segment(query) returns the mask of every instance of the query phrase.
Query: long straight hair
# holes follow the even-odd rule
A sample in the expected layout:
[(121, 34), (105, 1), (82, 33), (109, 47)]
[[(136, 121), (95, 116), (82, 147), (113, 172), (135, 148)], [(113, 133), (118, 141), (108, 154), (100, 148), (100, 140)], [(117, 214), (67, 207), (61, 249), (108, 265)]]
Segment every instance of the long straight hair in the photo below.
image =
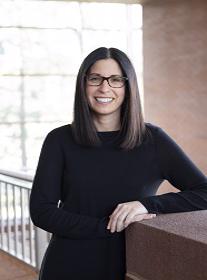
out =
[(102, 47), (93, 51), (85, 58), (80, 67), (77, 78), (74, 104), (73, 119), (71, 126), (72, 128), (72, 132), (76, 142), (81, 145), (88, 146), (98, 146), (102, 143), (98, 135), (92, 117), (88, 103), (86, 93), (86, 85), (85, 76), (96, 61), (110, 58), (115, 60), (119, 64), (124, 76), (128, 78), (125, 87), (125, 97), (121, 109), (121, 115), (120, 117), (121, 125), (119, 133), (121, 141), (119, 144), (119, 148), (126, 150), (131, 150), (142, 143), (146, 129), (143, 117), (136, 75), (135, 70), (130, 60), (126, 54), (117, 48), (108, 48)]

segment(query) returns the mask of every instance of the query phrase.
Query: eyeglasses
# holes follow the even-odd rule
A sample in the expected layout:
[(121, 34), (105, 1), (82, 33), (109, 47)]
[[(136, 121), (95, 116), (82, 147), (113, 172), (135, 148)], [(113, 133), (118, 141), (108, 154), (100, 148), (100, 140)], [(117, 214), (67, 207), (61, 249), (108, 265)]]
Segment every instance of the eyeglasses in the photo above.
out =
[(86, 75), (87, 83), (88, 85), (95, 86), (99, 86), (104, 82), (102, 81), (107, 80), (108, 83), (110, 87), (115, 88), (119, 88), (123, 87), (128, 79), (127, 77), (120, 76), (116, 75), (112, 75), (108, 77), (104, 77), (100, 75), (96, 74), (88, 74), (90, 75)]

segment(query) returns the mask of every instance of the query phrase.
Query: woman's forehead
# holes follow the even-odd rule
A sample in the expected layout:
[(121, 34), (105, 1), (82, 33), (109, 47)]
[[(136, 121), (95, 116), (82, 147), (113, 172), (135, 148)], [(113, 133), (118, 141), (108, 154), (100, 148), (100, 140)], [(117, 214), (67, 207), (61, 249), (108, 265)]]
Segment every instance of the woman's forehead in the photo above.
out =
[(122, 75), (122, 71), (119, 65), (115, 60), (111, 58), (106, 58), (108, 59), (102, 59), (95, 62), (91, 67), (89, 72), (92, 73), (97, 73), (104, 76), (117, 75)]

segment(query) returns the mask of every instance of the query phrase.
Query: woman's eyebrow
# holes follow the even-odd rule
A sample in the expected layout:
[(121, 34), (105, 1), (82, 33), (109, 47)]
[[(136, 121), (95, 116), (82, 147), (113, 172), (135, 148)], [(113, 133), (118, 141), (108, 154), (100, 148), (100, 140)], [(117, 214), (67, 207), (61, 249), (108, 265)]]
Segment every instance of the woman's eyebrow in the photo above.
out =
[[(89, 73), (90, 75), (94, 75), (103, 76), (101, 74), (92, 72), (93, 73)], [(106, 77), (117, 76), (122, 76), (122, 74), (110, 74), (112, 75)], [(105, 77), (104, 75), (103, 77)]]

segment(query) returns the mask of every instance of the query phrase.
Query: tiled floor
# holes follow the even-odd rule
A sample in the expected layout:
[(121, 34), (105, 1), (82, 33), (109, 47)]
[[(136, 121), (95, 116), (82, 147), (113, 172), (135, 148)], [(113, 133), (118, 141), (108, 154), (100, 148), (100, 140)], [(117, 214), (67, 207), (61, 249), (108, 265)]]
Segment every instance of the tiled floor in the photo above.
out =
[(37, 274), (33, 269), (22, 262), (12, 257), (0, 250), (0, 280), (36, 280), (38, 279)]

